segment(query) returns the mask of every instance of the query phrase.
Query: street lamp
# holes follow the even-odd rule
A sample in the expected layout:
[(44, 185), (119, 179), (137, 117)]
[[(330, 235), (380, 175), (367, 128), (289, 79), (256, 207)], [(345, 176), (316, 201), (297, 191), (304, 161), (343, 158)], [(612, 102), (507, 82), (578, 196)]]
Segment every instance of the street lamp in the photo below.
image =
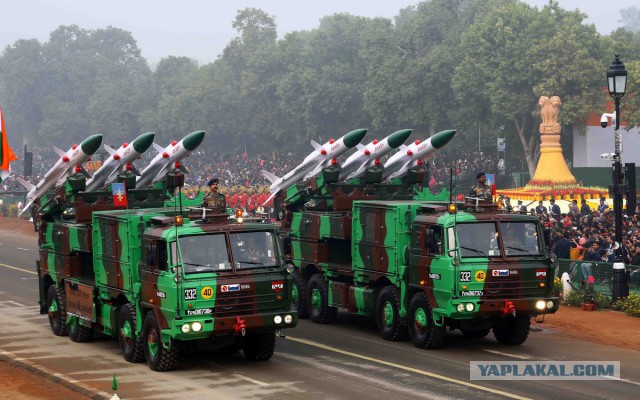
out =
[(615, 254), (615, 261), (613, 267), (613, 279), (612, 296), (614, 301), (622, 297), (627, 297), (629, 292), (624, 263), (622, 257), (622, 220), (623, 194), (627, 192), (627, 185), (623, 185), (623, 180), (621, 160), (622, 145), (621, 140), (621, 135), (619, 131), (620, 117), (620, 99), (625, 95), (627, 72), (624, 65), (619, 58), (619, 54), (615, 54), (615, 59), (608, 69), (607, 74), (607, 78), (609, 95), (615, 100), (615, 148), (613, 168), (613, 183), (610, 187), (610, 191), (613, 195), (613, 204), (615, 216), (615, 240), (618, 244), (618, 248)]

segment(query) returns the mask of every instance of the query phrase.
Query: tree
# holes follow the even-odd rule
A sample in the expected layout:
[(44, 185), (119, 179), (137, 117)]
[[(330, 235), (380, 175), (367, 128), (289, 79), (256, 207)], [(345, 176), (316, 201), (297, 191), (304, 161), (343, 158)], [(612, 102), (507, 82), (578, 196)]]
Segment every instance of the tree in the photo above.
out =
[[(600, 42), (594, 26), (581, 24), (587, 16), (577, 11), (564, 11), (553, 1), (539, 10), (517, 1), (505, 1), (497, 8), (492, 1), (488, 6), (492, 10), (468, 29), (462, 37), (462, 52), (466, 55), (463, 61), (456, 69), (454, 83), (455, 93), (462, 104), (462, 111), (471, 118), (509, 121), (517, 132), (531, 175), (533, 175), (539, 154), (538, 133), (539, 115), (538, 98), (543, 95), (559, 95), (563, 102), (560, 122), (564, 125), (583, 125), (588, 113), (602, 104), (602, 97), (597, 88), (602, 84), (600, 54)], [(490, 113), (490, 118), (484, 117), (484, 112)]]
[(624, 28), (632, 32), (640, 33), (640, 10), (636, 7), (630, 7), (625, 9), (620, 10), (621, 18), (622, 19), (618, 22), (622, 22)]

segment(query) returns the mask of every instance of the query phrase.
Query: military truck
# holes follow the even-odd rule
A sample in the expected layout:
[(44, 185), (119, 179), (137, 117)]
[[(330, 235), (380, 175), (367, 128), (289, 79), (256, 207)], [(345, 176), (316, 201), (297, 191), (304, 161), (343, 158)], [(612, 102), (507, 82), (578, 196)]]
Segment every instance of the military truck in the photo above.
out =
[(338, 309), (375, 318), (379, 332), (384, 339), (399, 340), (409, 337), (418, 348), (436, 348), (443, 344), (447, 327), (460, 330), (468, 337), (484, 337), (492, 330), (499, 343), (518, 345), (527, 340), (531, 317), (556, 312), (559, 300), (551, 296), (552, 264), (539, 220), (531, 216), (504, 213), (494, 204), (471, 199), (469, 203), (448, 200), (441, 194), (435, 197), (419, 184), (424, 181), (425, 167), (418, 165), (400, 179), (385, 183), (380, 183), (381, 167), (371, 167), (360, 181), (338, 182), (339, 166), (325, 168), (321, 176), (295, 185), (275, 196), (287, 261), (293, 265), (292, 302), (300, 316), (318, 323), (332, 323)]
[[(115, 206), (110, 192), (84, 192), (84, 177), (76, 175), (68, 178), (66, 184), (45, 196), (35, 208), (36, 225), (39, 231), (39, 258), (37, 265), (41, 313), (47, 314), (53, 335), (68, 335), (73, 342), (89, 341), (95, 332), (117, 337), (125, 360), (132, 362), (146, 361), (152, 370), (163, 371), (177, 368), (180, 354), (193, 347), (203, 346), (235, 351), (241, 349), (248, 360), (267, 360), (273, 356), (277, 332), (282, 335), (297, 323), (297, 313), (290, 310), (290, 279), (284, 268), (277, 227), (271, 224), (243, 223), (242, 218), (230, 219), (228, 214), (219, 214), (207, 209), (192, 207), (200, 204), (202, 199), (172, 198), (168, 189), (127, 190), (128, 207)], [(174, 186), (179, 179), (169, 174)]]

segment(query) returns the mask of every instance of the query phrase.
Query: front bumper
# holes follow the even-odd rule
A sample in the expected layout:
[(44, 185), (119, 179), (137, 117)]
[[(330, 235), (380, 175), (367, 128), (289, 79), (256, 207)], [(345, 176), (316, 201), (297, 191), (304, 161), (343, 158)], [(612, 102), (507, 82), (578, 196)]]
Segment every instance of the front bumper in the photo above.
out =
[[(542, 297), (519, 299), (485, 299), (471, 297), (467, 298), (462, 298), (452, 299), (444, 314), (441, 313), (444, 317), (456, 319), (469, 319), (481, 317), (500, 317), (508, 315), (522, 315), (527, 314), (533, 316), (555, 313), (558, 309), (559, 305), (559, 298), (555, 297)], [(544, 302), (544, 308), (537, 307)], [(463, 312), (458, 308), (462, 304)], [(468, 305), (473, 304), (473, 309)], [(552, 303), (552, 307), (547, 307)]]
[[(174, 320), (170, 328), (162, 331), (164, 337), (187, 341), (192, 340), (209, 338), (213, 336), (222, 335), (241, 335), (246, 332), (269, 331), (277, 331), (295, 327), (298, 321), (298, 316), (296, 311), (281, 311), (279, 312), (273, 312), (254, 314), (212, 318), (211, 315), (193, 316), (188, 316), (178, 320)], [(197, 326), (196, 322), (201, 325), (201, 329), (197, 331), (193, 329)], [(183, 327), (187, 325), (188, 329)], [(291, 322), (287, 322), (290, 318)]]

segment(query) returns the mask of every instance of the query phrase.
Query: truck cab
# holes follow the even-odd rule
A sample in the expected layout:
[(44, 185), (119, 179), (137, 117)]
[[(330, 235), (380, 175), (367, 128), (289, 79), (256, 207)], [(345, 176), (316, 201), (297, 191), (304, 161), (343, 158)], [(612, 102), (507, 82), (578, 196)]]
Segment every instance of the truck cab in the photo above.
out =
[[(558, 299), (550, 297), (553, 275), (552, 265), (539, 220), (532, 216), (500, 213), (493, 210), (458, 211), (455, 206), (449, 210), (444, 206), (423, 206), (414, 220), (409, 273), (412, 286), (426, 297), (431, 315), (434, 331), (443, 326), (460, 329), (467, 336), (485, 336), (492, 328), (499, 342), (518, 345), (526, 340), (531, 317), (556, 312), (559, 304)], [(416, 318), (416, 311), (422, 317), (423, 308), (409, 309), (409, 327)], [(430, 323), (422, 318), (418, 325), (426, 328)]]

